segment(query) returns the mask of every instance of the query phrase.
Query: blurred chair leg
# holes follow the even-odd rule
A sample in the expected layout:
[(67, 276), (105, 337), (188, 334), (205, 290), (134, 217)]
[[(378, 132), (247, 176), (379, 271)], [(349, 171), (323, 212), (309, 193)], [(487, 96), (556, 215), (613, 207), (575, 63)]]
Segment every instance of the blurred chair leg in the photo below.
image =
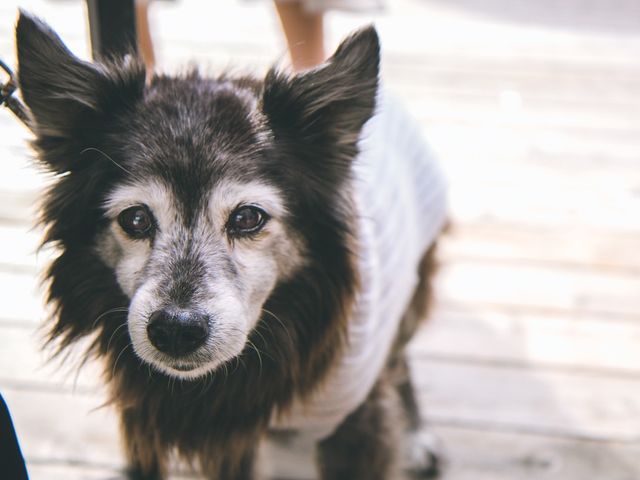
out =
[(135, 12), (135, 0), (86, 0), (87, 2), (93, 59), (97, 59), (114, 56), (118, 56), (137, 51), (136, 17)]

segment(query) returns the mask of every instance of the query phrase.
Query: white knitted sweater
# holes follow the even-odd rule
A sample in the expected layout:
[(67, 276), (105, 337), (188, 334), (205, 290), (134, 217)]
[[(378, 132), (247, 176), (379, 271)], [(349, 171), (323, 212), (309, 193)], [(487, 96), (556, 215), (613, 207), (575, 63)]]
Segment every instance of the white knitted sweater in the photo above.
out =
[(446, 183), (439, 167), (423, 138), (420, 127), (401, 107), (398, 102), (386, 94), (379, 93), (376, 114), (364, 127), (360, 142), (361, 152), (354, 165), (356, 184), (356, 201), (359, 211), (359, 268), (362, 281), (362, 289), (357, 298), (348, 331), (348, 346), (340, 363), (323, 385), (305, 402), (297, 401), (289, 414), (273, 417), (272, 428), (297, 429), (317, 439), (328, 436), (353, 411), (364, 401), (383, 368), (403, 314), (408, 306), (418, 282), (417, 266), (424, 253), (432, 244), (443, 227), (446, 214)]

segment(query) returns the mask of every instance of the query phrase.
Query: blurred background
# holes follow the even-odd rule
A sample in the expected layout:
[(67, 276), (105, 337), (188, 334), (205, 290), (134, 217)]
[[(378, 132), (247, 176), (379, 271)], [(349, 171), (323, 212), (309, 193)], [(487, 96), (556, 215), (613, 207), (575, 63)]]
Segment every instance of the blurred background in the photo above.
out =
[[(452, 228), (441, 243), (435, 312), (412, 346), (413, 372), (427, 419), (444, 442), (449, 462), (445, 480), (573, 479), (637, 480), (640, 476), (640, 1), (630, 0), (389, 0), (384, 11), (373, 13), (327, 13), (327, 52), (352, 29), (374, 21), (382, 37), (383, 81), (424, 125), (424, 130), (450, 178)], [(35, 254), (40, 232), (32, 229), (37, 193), (48, 182), (31, 167), (28, 132), (6, 110), (0, 112), (0, 387), (10, 407), (33, 479), (116, 479), (123, 464), (118, 444), (116, 415), (108, 408), (99, 408), (104, 400), (96, 367), (90, 364), (77, 374), (71, 358), (60, 367), (45, 363), (38, 326), (45, 316), (37, 277), (49, 254)], [(286, 46), (272, 2), (179, 0), (152, 2), (149, 11), (158, 71), (178, 72), (195, 63), (212, 73), (225, 69), (261, 74), (275, 61), (286, 61)], [(0, 5), (0, 59), (15, 64), (13, 29), (19, 6), (44, 18), (59, 32), (74, 54), (90, 58), (86, 5), (82, 0), (3, 0)], [(305, 473), (289, 473), (287, 478), (307, 478)]]

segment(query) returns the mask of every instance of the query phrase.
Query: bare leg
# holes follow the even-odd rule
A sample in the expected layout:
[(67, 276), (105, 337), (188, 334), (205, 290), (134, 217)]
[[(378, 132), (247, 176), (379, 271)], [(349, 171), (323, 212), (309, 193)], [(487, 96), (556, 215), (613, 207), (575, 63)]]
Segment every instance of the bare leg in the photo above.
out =
[(294, 70), (299, 71), (313, 67), (325, 61), (323, 18), (323, 13), (308, 13), (299, 1), (280, 1), (276, 0), (275, 4), (287, 42)]
[(138, 45), (138, 49), (146, 67), (148, 81), (152, 78), (155, 65), (155, 55), (150, 31), (148, 15), (149, 0), (136, 0), (135, 5), (136, 27)]

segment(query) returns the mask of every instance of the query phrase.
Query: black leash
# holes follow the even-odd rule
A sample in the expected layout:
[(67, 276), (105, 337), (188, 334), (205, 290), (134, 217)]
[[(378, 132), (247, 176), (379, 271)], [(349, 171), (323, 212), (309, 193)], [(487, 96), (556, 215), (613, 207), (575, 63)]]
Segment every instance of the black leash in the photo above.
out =
[(0, 85), (0, 104), (5, 106), (28, 128), (33, 131), (27, 109), (23, 103), (18, 98), (13, 95), (18, 88), (13, 71), (0, 59), (0, 68), (5, 71), (8, 76), (8, 81)]

